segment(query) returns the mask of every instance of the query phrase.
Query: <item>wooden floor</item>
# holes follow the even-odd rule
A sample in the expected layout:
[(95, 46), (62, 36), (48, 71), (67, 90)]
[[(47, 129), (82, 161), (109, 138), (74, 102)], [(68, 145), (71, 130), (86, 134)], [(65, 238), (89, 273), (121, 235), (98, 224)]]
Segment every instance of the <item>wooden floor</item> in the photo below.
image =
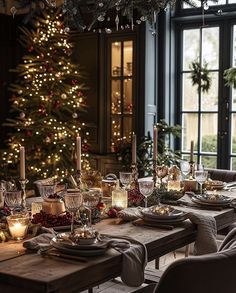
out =
[[(100, 285), (97, 287), (93, 288), (93, 293), (119, 293), (123, 292), (126, 293), (130, 293), (135, 292), (138, 288), (136, 287), (130, 287), (126, 286), (121, 282), (120, 278), (115, 278), (117, 279), (112, 280)], [(164, 271), (170, 263), (177, 259), (185, 257), (184, 256), (184, 252), (177, 252), (173, 253), (170, 253), (160, 258), (160, 270)], [(155, 268), (155, 261), (151, 261), (153, 262), (149, 262), (146, 268), (152, 270), (156, 269)], [(84, 291), (81, 293), (88, 293), (88, 291)], [(143, 284), (140, 288), (147, 285)]]

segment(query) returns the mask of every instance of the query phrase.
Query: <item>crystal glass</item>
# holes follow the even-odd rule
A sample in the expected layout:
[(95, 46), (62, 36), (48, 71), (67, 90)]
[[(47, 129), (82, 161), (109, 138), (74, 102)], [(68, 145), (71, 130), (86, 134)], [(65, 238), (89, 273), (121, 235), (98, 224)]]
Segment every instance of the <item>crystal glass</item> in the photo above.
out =
[(207, 179), (208, 175), (208, 171), (195, 171), (195, 177), (196, 181), (200, 184), (200, 193), (203, 194), (202, 186)]
[(154, 182), (150, 180), (148, 181), (139, 181), (139, 189), (141, 193), (145, 198), (145, 208), (147, 208), (147, 197), (149, 196), (153, 193), (154, 187)]
[(184, 178), (187, 178), (185, 177), (189, 174), (190, 170), (190, 165), (188, 161), (184, 161), (184, 160), (180, 162), (180, 168)]
[(39, 185), (38, 186), (39, 192), (42, 198), (45, 199), (46, 199), (51, 195), (55, 194), (56, 192), (57, 185), (56, 184), (52, 184), (46, 185), (41, 184)]
[(74, 220), (75, 214), (80, 207), (82, 206), (83, 202), (83, 195), (79, 191), (75, 193), (66, 193), (64, 197), (65, 205), (66, 209), (70, 212), (71, 212), (72, 217), (71, 222), (71, 234), (74, 234)]
[(129, 189), (130, 185), (132, 181), (132, 173), (128, 172), (120, 172), (119, 175), (120, 181), (122, 185), (123, 185), (126, 190)]
[(21, 207), (22, 201), (22, 192), (17, 190), (18, 191), (6, 191), (4, 194), (4, 199), (6, 204), (9, 208), (11, 212), (12, 215), (14, 210), (14, 209), (19, 208)]

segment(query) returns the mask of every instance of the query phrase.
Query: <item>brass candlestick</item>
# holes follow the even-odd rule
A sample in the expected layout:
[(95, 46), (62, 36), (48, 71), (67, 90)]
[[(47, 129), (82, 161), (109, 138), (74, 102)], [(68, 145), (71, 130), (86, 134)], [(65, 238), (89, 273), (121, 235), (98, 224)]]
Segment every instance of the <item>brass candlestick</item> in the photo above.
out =
[(77, 170), (75, 177), (76, 179), (77, 187), (80, 191), (81, 187), (81, 170)]
[(131, 168), (132, 174), (132, 178), (131, 187), (134, 189), (136, 187), (138, 178), (138, 170), (137, 165), (136, 163), (132, 163)]
[(158, 179), (157, 172), (157, 160), (153, 160), (153, 169), (152, 174), (153, 172), (153, 177), (154, 187), (157, 187), (157, 177)]
[(190, 180), (194, 179), (194, 161), (190, 161), (189, 164), (190, 166), (189, 179), (192, 179)]
[(28, 179), (20, 179), (19, 181), (21, 186), (22, 192), (22, 200), (21, 205), (23, 210), (26, 210), (26, 184), (29, 182)]

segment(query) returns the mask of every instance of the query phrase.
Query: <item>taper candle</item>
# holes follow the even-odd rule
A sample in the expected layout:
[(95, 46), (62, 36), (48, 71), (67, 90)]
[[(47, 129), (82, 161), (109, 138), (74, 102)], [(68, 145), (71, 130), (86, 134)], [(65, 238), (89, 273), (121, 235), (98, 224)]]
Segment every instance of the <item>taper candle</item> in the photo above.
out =
[(156, 126), (154, 126), (153, 131), (153, 160), (156, 161), (157, 159), (157, 146), (158, 134), (158, 130)]
[(137, 154), (136, 156), (137, 148), (136, 136), (134, 133), (132, 136), (132, 163), (135, 164), (136, 164), (137, 160)]
[(22, 145), (20, 148), (20, 179), (23, 179), (24, 181), (25, 177), (25, 149)]
[(193, 162), (194, 154), (194, 142), (195, 141), (191, 140), (190, 151), (190, 162)]
[(76, 141), (76, 156), (77, 154), (76, 163), (77, 171), (81, 171), (81, 137), (79, 136), (77, 136)]

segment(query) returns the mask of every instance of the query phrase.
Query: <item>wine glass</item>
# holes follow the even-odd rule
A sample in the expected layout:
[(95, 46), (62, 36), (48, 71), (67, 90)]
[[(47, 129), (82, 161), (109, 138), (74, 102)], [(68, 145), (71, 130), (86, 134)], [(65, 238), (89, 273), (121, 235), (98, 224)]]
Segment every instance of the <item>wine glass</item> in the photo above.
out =
[(12, 215), (14, 210), (14, 209), (19, 208), (21, 207), (22, 201), (22, 192), (18, 190), (12, 191), (6, 191), (4, 194), (4, 199), (6, 204), (9, 208), (11, 212)]
[(125, 190), (127, 190), (129, 187), (132, 181), (132, 173), (128, 172), (120, 172), (119, 175), (121, 184), (123, 185)]
[(72, 216), (71, 223), (71, 234), (74, 234), (74, 220), (75, 214), (80, 207), (82, 206), (83, 202), (83, 197), (82, 193), (78, 192), (74, 193), (66, 193), (64, 197), (65, 205), (66, 209), (70, 212)]
[(38, 184), (39, 192), (41, 196), (45, 201), (45, 199), (47, 200), (50, 195), (54, 195), (56, 193), (57, 185), (58, 184), (40, 184), (39, 186)]
[(207, 179), (208, 175), (208, 171), (204, 171), (202, 170), (200, 171), (195, 171), (195, 177), (196, 181), (200, 184), (200, 194), (202, 195), (203, 193), (202, 186)]
[(153, 193), (154, 187), (154, 182), (150, 180), (148, 181), (139, 181), (139, 189), (141, 193), (145, 198), (145, 208), (147, 208), (147, 197), (149, 196)]
[(189, 174), (190, 170), (190, 165), (188, 161), (186, 161), (182, 160), (180, 163), (180, 168), (184, 178), (187, 178), (185, 177)]

